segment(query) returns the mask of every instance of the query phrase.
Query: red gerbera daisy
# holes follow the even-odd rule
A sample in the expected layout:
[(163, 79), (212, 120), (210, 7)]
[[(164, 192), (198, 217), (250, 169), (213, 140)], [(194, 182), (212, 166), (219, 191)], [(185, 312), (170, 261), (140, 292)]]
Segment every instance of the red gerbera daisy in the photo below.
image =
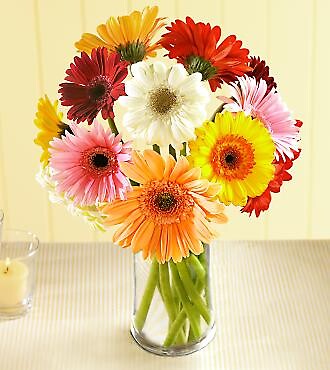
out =
[(203, 80), (208, 80), (212, 91), (214, 91), (224, 82), (228, 83), (234, 81), (237, 76), (242, 76), (251, 69), (247, 64), (249, 60), (248, 55), (250, 50), (241, 48), (242, 42), (236, 39), (234, 35), (229, 36), (218, 46), (221, 34), (221, 29), (218, 25), (212, 28), (209, 23), (205, 24), (200, 22), (196, 23), (188, 16), (185, 23), (179, 19), (171, 23), (171, 26), (166, 27), (169, 32), (163, 35), (160, 42), (163, 47), (169, 51), (168, 56), (183, 64), (189, 73), (199, 72), (203, 75)]
[(265, 61), (260, 59), (259, 55), (258, 57), (251, 57), (250, 60), (249, 65), (252, 69), (253, 70), (246, 73), (246, 74), (251, 77), (255, 77), (255, 78), (258, 83), (261, 79), (265, 80), (267, 87), (266, 95), (274, 88), (278, 87), (277, 86), (276, 82), (275, 82), (273, 77), (269, 76), (269, 66), (267, 66)]
[(67, 115), (68, 119), (80, 122), (87, 120), (90, 125), (100, 111), (101, 111), (103, 119), (114, 118), (113, 105), (120, 95), (125, 95), (124, 85), (122, 82), (127, 75), (127, 67), (128, 63), (120, 60), (120, 55), (116, 53), (110, 53), (105, 47), (92, 50), (91, 56), (84, 52), (82, 52), (80, 57), (76, 56), (73, 63), (71, 63), (70, 68), (66, 71), (67, 75), (64, 79), (71, 83), (61, 83), (59, 91), (62, 95), (60, 99), (63, 106), (71, 106)]
[[(297, 151), (293, 151), (294, 156), (293, 159), (289, 159), (286, 155), (285, 161), (281, 156), (278, 160), (274, 160), (275, 172), (273, 180), (269, 184), (266, 190), (261, 195), (254, 198), (249, 198), (247, 203), (241, 210), (241, 212), (247, 212), (251, 216), (253, 210), (258, 218), (262, 211), (268, 210), (271, 200), (271, 193), (278, 193), (284, 181), (290, 181), (293, 177), (287, 172), (293, 165), (293, 161), (299, 157), (301, 150)], [(296, 120), (296, 126), (300, 128), (303, 124), (301, 120)]]

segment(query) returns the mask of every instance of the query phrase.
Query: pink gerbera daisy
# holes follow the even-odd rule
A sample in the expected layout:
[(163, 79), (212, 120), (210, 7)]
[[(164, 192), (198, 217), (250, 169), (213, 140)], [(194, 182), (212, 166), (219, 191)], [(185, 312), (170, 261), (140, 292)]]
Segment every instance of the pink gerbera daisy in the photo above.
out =
[(67, 115), (68, 119), (80, 122), (87, 120), (90, 125), (100, 111), (101, 111), (103, 119), (114, 118), (113, 106), (115, 101), (122, 95), (125, 95), (124, 85), (123, 81), (127, 75), (127, 62), (121, 61), (119, 53), (110, 53), (105, 47), (92, 50), (91, 56), (84, 52), (81, 53), (81, 57), (76, 56), (73, 63), (71, 63), (70, 68), (66, 71), (67, 75), (65, 79), (70, 83), (61, 83), (59, 91), (62, 95), (60, 99), (63, 106), (71, 106)]
[(124, 199), (127, 191), (131, 189), (129, 180), (121, 171), (119, 165), (122, 162), (129, 162), (131, 159), (131, 150), (130, 143), (121, 143), (121, 135), (116, 136), (108, 129), (106, 130), (96, 120), (90, 130), (73, 124), (70, 125), (73, 134), (68, 133), (60, 138), (55, 138), (50, 144), (50, 166), (54, 169), (55, 173), (53, 177), (57, 184), (57, 190), (64, 193), (73, 200), (76, 205), (92, 205), (104, 202), (110, 202), (117, 198)]
[(231, 95), (234, 99), (223, 107), (230, 112), (235, 112), (244, 111), (246, 115), (250, 115), (254, 118), (257, 118), (264, 123), (265, 127), (269, 130), (274, 141), (276, 148), (275, 156), (277, 160), (281, 157), (286, 160), (285, 154), (290, 159), (294, 159), (293, 151), (298, 151), (299, 132), (299, 128), (295, 125), (296, 121), (291, 116), (290, 112), (278, 93), (276, 93), (274, 87), (267, 95), (267, 84), (262, 78), (258, 83), (254, 77), (238, 77), (238, 83), (231, 83)]

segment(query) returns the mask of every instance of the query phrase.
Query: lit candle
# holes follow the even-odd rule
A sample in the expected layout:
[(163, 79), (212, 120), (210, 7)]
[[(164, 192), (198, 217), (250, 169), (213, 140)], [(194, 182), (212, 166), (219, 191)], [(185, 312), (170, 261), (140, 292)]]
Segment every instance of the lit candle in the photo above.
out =
[(0, 260), (0, 307), (10, 307), (14, 306), (18, 304), (25, 298), (27, 287), (28, 270), (27, 266), (23, 263), (19, 261), (15, 260), (11, 261), (8, 257), (5, 261)]

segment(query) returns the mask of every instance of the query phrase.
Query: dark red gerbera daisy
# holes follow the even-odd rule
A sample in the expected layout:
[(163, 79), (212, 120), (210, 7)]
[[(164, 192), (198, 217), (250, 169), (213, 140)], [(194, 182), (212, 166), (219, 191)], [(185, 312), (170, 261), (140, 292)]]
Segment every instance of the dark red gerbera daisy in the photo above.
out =
[(200, 22), (196, 23), (189, 17), (186, 17), (186, 23), (180, 20), (171, 23), (171, 26), (166, 27), (169, 32), (163, 35), (160, 41), (161, 45), (170, 52), (168, 56), (183, 64), (189, 73), (199, 72), (203, 75), (203, 80), (208, 80), (213, 92), (224, 82), (228, 83), (234, 81), (237, 76), (241, 76), (252, 69), (247, 64), (249, 60), (248, 55), (250, 50), (241, 48), (242, 42), (236, 39), (234, 35), (229, 36), (221, 43), (217, 45), (220, 39), (222, 29), (218, 26), (211, 28), (210, 24), (205, 24)]
[[(271, 200), (271, 193), (278, 193), (284, 181), (290, 181), (293, 177), (287, 172), (293, 165), (293, 161), (299, 157), (301, 150), (297, 151), (293, 151), (294, 156), (293, 160), (286, 157), (285, 162), (282, 157), (278, 161), (274, 160), (275, 172), (273, 180), (269, 184), (266, 190), (261, 195), (254, 198), (249, 198), (247, 203), (241, 210), (241, 212), (248, 212), (250, 217), (254, 210), (257, 218), (262, 211), (268, 210)], [(296, 120), (296, 126), (300, 128), (303, 124), (301, 120)]]
[(92, 50), (91, 56), (84, 52), (82, 52), (80, 57), (76, 56), (73, 63), (71, 63), (70, 68), (66, 71), (67, 75), (64, 80), (71, 82), (60, 84), (59, 92), (62, 95), (60, 99), (63, 106), (71, 106), (67, 115), (68, 119), (80, 122), (87, 120), (90, 125), (101, 110), (103, 119), (114, 118), (113, 106), (115, 101), (122, 95), (125, 95), (124, 85), (122, 82), (128, 74), (127, 67), (128, 63), (120, 60), (120, 55), (117, 53), (110, 53), (105, 47)]
[(265, 61), (260, 59), (259, 55), (258, 57), (251, 57), (250, 60), (249, 65), (252, 69), (253, 70), (246, 73), (246, 74), (251, 77), (255, 77), (258, 82), (262, 79), (266, 82), (267, 86), (267, 89), (266, 94), (268, 94), (272, 89), (277, 87), (277, 85), (273, 77), (269, 76), (269, 66), (267, 66)]

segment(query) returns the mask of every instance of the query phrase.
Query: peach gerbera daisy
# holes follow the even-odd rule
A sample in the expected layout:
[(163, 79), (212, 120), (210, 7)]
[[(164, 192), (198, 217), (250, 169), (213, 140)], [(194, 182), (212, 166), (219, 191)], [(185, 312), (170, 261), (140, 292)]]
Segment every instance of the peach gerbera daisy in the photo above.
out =
[(142, 185), (133, 187), (133, 191), (127, 194), (127, 199), (122, 201), (117, 200), (105, 207), (102, 211), (108, 216), (105, 222), (107, 226), (122, 224), (114, 235), (113, 240), (124, 248), (131, 246), (134, 253), (142, 251), (144, 259), (156, 257), (159, 262), (164, 263), (171, 259), (175, 262), (179, 262), (191, 252), (197, 255), (203, 252), (203, 242), (208, 244), (215, 235), (210, 226), (210, 220), (219, 223), (224, 223), (227, 219), (223, 213), (224, 207), (215, 198), (219, 190), (219, 185), (200, 178), (202, 171), (198, 168), (191, 168), (187, 159), (181, 156), (176, 163), (173, 157), (169, 156), (165, 160), (157, 153), (151, 150), (146, 150), (142, 153), (132, 152), (132, 163), (121, 163), (121, 169), (124, 174)]

